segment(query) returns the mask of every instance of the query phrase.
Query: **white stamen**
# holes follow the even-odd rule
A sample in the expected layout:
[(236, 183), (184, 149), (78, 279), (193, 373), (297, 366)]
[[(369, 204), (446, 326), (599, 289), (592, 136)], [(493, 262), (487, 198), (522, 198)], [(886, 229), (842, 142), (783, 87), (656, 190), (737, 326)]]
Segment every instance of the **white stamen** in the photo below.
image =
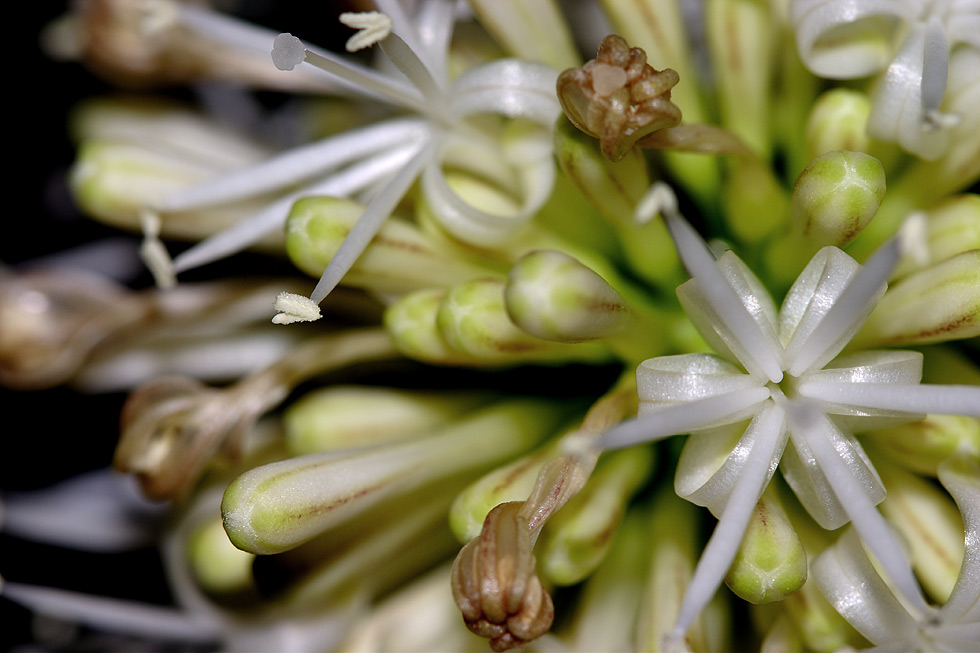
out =
[(275, 38), (271, 55), (273, 62), (277, 69), (284, 71), (291, 71), (298, 65), (306, 60), (307, 49), (300, 39), (288, 33), (281, 33)]
[(274, 324), (290, 324), (296, 322), (317, 321), (321, 316), (318, 304), (305, 296), (284, 291), (279, 294), (274, 303), (274, 308), (280, 312), (271, 319)]
[(809, 398), (859, 407), (924, 414), (929, 413), (980, 417), (980, 387), (964, 385), (900, 385), (892, 383), (833, 383), (811, 381), (800, 384), (798, 393)]
[(744, 410), (769, 398), (771, 392), (765, 387), (757, 386), (680, 404), (662, 409), (653, 414), (639, 417), (625, 421), (602, 434), (592, 445), (592, 449), (607, 450), (623, 448), (643, 443), (656, 441), (673, 435), (685, 433), (703, 428)]
[(170, 255), (159, 238), (161, 223), (160, 217), (155, 213), (145, 209), (140, 215), (140, 222), (144, 237), (140, 247), (140, 256), (150, 271), (158, 287), (165, 289), (174, 287), (176, 283), (175, 273)]
[(339, 17), (340, 22), (346, 26), (356, 29), (361, 30), (348, 40), (345, 47), (348, 52), (355, 52), (373, 45), (387, 38), (391, 32), (392, 24), (391, 18), (381, 12), (374, 11), (370, 12), (352, 12), (342, 13)]
[(937, 16), (932, 16), (927, 23), (925, 32), (921, 89), (921, 99), (924, 116), (933, 113), (938, 114), (938, 110), (945, 94), (948, 75), (949, 53), (949, 45), (944, 27)]

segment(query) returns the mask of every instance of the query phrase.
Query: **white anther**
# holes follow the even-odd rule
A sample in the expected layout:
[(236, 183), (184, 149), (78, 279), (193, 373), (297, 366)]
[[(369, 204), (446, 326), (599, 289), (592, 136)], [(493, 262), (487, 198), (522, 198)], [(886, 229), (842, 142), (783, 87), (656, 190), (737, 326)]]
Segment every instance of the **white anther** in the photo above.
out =
[(355, 52), (373, 45), (387, 38), (392, 28), (392, 19), (382, 12), (372, 11), (374, 12), (352, 12), (342, 13), (339, 18), (340, 22), (346, 26), (360, 30), (348, 40), (345, 46), (348, 52)]
[(306, 296), (283, 291), (279, 294), (274, 303), (274, 308), (280, 312), (271, 319), (274, 324), (290, 324), (296, 322), (311, 322), (320, 319), (321, 315), (319, 306)]
[(173, 288), (176, 284), (176, 277), (171, 257), (159, 237), (161, 222), (159, 215), (145, 208), (140, 214), (139, 218), (144, 237), (140, 247), (139, 254), (154, 278), (156, 285), (161, 289)]
[(662, 213), (678, 214), (677, 198), (670, 186), (658, 181), (653, 183), (642, 199), (638, 202), (634, 212), (634, 221), (641, 225), (647, 223)]

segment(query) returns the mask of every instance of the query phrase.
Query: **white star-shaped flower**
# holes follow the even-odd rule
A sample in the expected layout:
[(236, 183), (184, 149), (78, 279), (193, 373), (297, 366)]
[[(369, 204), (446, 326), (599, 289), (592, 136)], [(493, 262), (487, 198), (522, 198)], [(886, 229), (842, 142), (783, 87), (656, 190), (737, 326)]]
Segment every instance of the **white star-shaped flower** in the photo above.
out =
[(678, 212), (673, 192), (657, 184), (637, 211), (662, 213), (684, 263), (693, 278), (677, 289), (684, 310), (719, 355), (692, 354), (654, 358), (643, 362), (636, 371), (641, 415), (604, 433), (597, 446), (609, 450), (662, 439), (675, 434), (692, 433), (679, 462), (675, 483), (678, 494), (707, 507), (721, 519), (702, 556), (684, 600), (672, 637), (679, 641), (724, 578), (736, 554), (753, 509), (777, 466), (810, 514), (825, 528), (836, 529), (850, 520), (900, 592), (917, 608), (927, 609), (901, 549), (875, 505), (886, 496), (881, 480), (851, 432), (914, 420), (928, 412), (980, 416), (980, 387), (920, 385), (922, 355), (911, 351), (871, 351), (839, 355), (874, 308), (886, 288), (886, 280), (904, 248), (900, 236), (886, 243), (863, 267), (835, 246), (820, 250), (801, 273), (778, 311), (762, 284), (739, 258), (728, 251), (716, 261), (700, 237)]
[[(371, 198), (363, 214), (326, 269), (309, 299), (316, 305), (337, 285), (417, 179), (434, 216), (451, 235), (486, 248), (507, 241), (549, 199), (555, 176), (550, 129), (561, 110), (553, 91), (558, 72), (545, 65), (511, 59), (496, 60), (466, 71), (450, 83), (448, 75), (448, 47), (454, 21), (455, 1), (425, 0), (410, 17), (398, 0), (377, 0), (378, 12), (341, 15), (343, 23), (361, 30), (347, 44), (351, 51), (378, 44), (386, 57), (387, 70), (380, 72), (308, 45), (289, 34), (280, 34), (273, 40), (267, 32), (208, 11), (182, 4), (178, 12), (187, 25), (215, 39), (241, 49), (272, 48), (273, 63), (284, 72), (304, 64), (323, 77), (324, 93), (337, 94), (338, 85), (349, 94), (409, 111), (409, 115), (355, 129), (297, 148), (167, 197), (153, 209), (159, 212), (187, 211), (298, 187), (232, 227), (214, 235), (176, 257), (172, 269), (178, 273), (235, 253), (282, 227), (293, 201), (308, 195), (359, 196)], [(442, 170), (443, 163), (512, 185), (523, 199), (517, 215), (495, 215), (469, 203), (452, 191)], [(506, 144), (468, 119), (480, 113), (526, 119), (543, 126), (539, 134), (523, 134), (519, 142)], [(285, 313), (281, 323), (307, 317)]]
[(914, 651), (931, 652), (980, 651), (980, 468), (975, 461), (965, 458), (946, 460), (939, 468), (939, 478), (955, 500), (963, 516), (966, 543), (964, 557), (957, 581), (946, 603), (942, 607), (923, 610), (902, 603), (875, 569), (854, 531), (849, 529), (838, 541), (819, 556), (813, 566), (815, 579), (822, 592), (847, 621), (881, 651)]
[(885, 71), (875, 95), (868, 126), (869, 135), (878, 139), (898, 142), (905, 149), (925, 159), (934, 160), (946, 151), (951, 141), (948, 127), (958, 124), (958, 116), (939, 112), (946, 90), (948, 69), (957, 49), (980, 51), (980, 0), (794, 0), (792, 17), (801, 58), (810, 70), (823, 77), (838, 79), (858, 78)]

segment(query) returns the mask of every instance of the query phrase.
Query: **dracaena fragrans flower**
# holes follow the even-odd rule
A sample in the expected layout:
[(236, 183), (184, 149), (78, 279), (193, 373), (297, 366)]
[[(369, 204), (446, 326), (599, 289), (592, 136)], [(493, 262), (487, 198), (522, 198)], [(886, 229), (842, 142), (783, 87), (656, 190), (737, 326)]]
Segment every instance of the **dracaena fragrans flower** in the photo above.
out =
[[(884, 486), (851, 431), (920, 419), (924, 413), (949, 413), (980, 416), (980, 387), (920, 385), (922, 358), (918, 352), (880, 351), (841, 353), (882, 296), (888, 276), (906, 247), (907, 235), (898, 234), (862, 266), (833, 246), (817, 252), (790, 290), (778, 312), (763, 285), (736, 255), (728, 251), (716, 261), (695, 231), (678, 213), (673, 192), (656, 183), (639, 213), (661, 211), (692, 279), (678, 289), (678, 295), (689, 317), (719, 354), (688, 354), (647, 359), (636, 371), (641, 415), (604, 433), (595, 446), (608, 450), (688, 432), (694, 432), (679, 462), (675, 484), (679, 494), (710, 509), (720, 521), (699, 562), (671, 637), (679, 641), (717, 587), (732, 562), (753, 509), (778, 465), (808, 513), (824, 528), (835, 529), (850, 521), (903, 596), (918, 609), (927, 609), (895, 538), (874, 506), (885, 497)], [(723, 453), (739, 432), (737, 443), (726, 458)]]

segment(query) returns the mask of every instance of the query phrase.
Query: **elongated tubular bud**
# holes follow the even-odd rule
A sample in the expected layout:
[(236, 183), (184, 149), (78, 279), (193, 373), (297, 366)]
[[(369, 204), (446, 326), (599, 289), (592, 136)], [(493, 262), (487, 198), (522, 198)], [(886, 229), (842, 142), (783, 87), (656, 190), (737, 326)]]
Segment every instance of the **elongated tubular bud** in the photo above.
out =
[(597, 274), (570, 256), (556, 251), (537, 251), (527, 255), (517, 262), (511, 270), (505, 290), (506, 309), (512, 320), (525, 331), (540, 338), (562, 342), (576, 342), (599, 338), (623, 329), (629, 314), (622, 297)]
[(738, 552), (726, 578), (726, 584), (740, 597), (752, 603), (766, 603), (782, 600), (802, 587), (807, 578), (807, 556), (802, 544), (782, 506), (776, 492), (767, 490), (760, 499), (750, 520)]
[(873, 442), (876, 450), (907, 471), (936, 477), (940, 463), (959, 452), (980, 459), (980, 420), (972, 417), (930, 414), (921, 420), (907, 424), (874, 430), (863, 435), (864, 441)]
[[(426, 235), (410, 224), (396, 218), (388, 218), (344, 279), (344, 284), (387, 293), (400, 293), (430, 287), (442, 287), (448, 284), (492, 273), (465, 260)], [(286, 247), (291, 259), (301, 269), (312, 276), (320, 276), (364, 210), (363, 206), (350, 200), (320, 196), (303, 198), (294, 204), (287, 221)]]
[(327, 452), (305, 456), (258, 467), (240, 476), (229, 485), (221, 505), (226, 530), (233, 543), (244, 550), (264, 554), (288, 550), (386, 498), (447, 475), (481, 467), (512, 456), (528, 448), (554, 428), (563, 411), (544, 401), (512, 400), (479, 411), (469, 418), (421, 440), (346, 453)]

